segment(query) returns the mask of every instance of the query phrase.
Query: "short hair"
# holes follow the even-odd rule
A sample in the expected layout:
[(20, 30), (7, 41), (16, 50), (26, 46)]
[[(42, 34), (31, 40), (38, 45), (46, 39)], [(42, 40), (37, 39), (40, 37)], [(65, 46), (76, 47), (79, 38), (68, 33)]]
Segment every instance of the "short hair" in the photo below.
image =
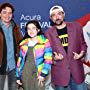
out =
[(12, 9), (12, 14), (15, 10), (14, 7), (9, 3), (4, 3), (0, 5), (0, 14), (3, 8), (4, 10), (7, 6), (8, 7)]
[(36, 20), (30, 20), (32, 21), (28, 21), (26, 24), (25, 29), (27, 32), (27, 28), (28, 24), (33, 24), (37, 27), (36, 28), (40, 30), (37, 35), (39, 35), (43, 34), (41, 28), (41, 27), (38, 21)]

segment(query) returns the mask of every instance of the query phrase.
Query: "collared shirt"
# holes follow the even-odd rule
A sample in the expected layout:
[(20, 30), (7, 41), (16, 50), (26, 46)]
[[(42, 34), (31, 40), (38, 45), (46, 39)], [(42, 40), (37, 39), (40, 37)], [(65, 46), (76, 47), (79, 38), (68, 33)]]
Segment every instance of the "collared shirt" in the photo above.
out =
[(5, 24), (4, 25), (0, 19), (0, 23), (2, 28), (5, 35), (6, 42), (7, 46), (7, 71), (11, 71), (11, 70), (15, 69), (15, 64), (14, 51), (14, 47), (13, 38), (13, 34), (12, 30), (13, 30), (11, 23), (10, 26), (7, 28)]

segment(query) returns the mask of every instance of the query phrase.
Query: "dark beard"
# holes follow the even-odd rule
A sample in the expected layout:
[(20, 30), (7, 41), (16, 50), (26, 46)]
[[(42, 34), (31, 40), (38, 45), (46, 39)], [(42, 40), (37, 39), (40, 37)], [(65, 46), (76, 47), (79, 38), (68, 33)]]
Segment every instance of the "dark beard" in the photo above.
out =
[(55, 20), (57, 21), (53, 24), (58, 26), (61, 25), (62, 25), (63, 21), (60, 21), (60, 23), (55, 23), (59, 20)]

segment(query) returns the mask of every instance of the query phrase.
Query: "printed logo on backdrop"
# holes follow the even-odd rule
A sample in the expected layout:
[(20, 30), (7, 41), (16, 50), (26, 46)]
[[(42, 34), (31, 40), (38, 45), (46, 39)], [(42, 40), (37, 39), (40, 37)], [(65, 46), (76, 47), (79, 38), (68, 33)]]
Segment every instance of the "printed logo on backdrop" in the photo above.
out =
[(39, 15), (31, 15), (27, 14), (29, 15), (22, 14), (20, 17), (20, 26), (22, 34), (24, 35), (24, 31), (23, 31), (27, 22), (31, 20), (38, 20), (40, 25), (42, 29), (45, 29), (50, 27), (50, 21), (44, 21), (46, 20), (42, 21), (42, 16), (38, 14)]

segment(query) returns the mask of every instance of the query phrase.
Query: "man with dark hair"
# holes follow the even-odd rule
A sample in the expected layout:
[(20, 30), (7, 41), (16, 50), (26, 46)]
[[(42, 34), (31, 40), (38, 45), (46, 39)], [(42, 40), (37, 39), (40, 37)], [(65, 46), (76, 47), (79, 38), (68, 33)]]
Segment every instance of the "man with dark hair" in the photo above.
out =
[[(46, 37), (49, 39), (53, 52), (53, 64), (51, 70), (51, 76), (52, 82), (55, 86), (55, 90), (83, 90), (87, 90), (86, 84), (84, 82), (85, 78), (84, 73), (83, 62), (85, 54), (87, 49), (87, 45), (86, 44), (83, 36), (83, 32), (82, 28), (79, 23), (75, 22), (64, 22), (65, 12), (61, 6), (55, 5), (57, 6), (53, 6), (50, 10), (50, 19), (52, 20), (53, 24), (53, 25), (50, 29), (45, 32)], [(70, 88), (67, 87), (69, 86)]]
[(16, 63), (17, 55), (18, 57), (19, 48), (18, 44), (19, 42), (22, 38), (22, 36), (19, 30), (19, 28), (15, 23), (13, 19), (13, 17), (14, 7), (9, 3), (4, 3), (0, 5), (0, 90), (3, 90), (4, 89), (4, 85), (6, 76), (8, 77), (8, 89), (11, 90), (16, 90), (16, 76), (15, 71)]

